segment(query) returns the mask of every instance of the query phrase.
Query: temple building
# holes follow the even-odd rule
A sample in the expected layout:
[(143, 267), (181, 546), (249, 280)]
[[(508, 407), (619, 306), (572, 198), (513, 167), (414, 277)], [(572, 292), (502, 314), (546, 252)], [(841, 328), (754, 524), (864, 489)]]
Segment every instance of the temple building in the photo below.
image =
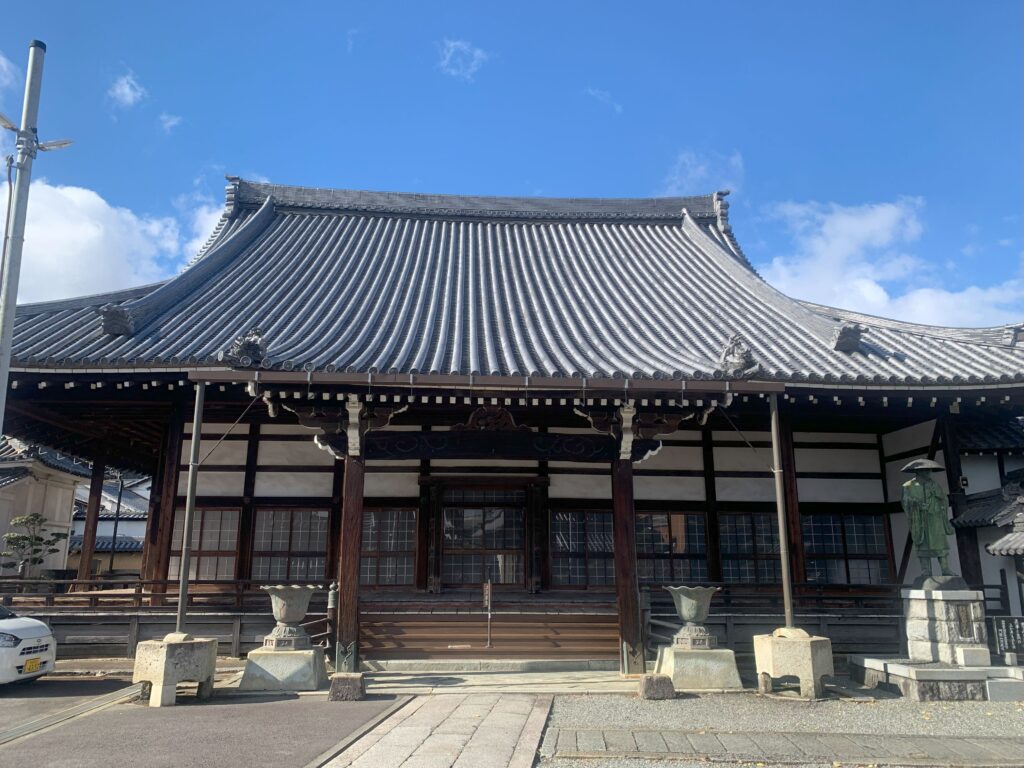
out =
[[(952, 518), (966, 513), (973, 488), (996, 489), (1024, 460), (1017, 417), (1024, 413), (1024, 325), (969, 329), (916, 325), (798, 301), (775, 290), (757, 274), (732, 233), (725, 194), (653, 199), (543, 199), (397, 194), (280, 186), (229, 178), (224, 212), (208, 242), (184, 272), (162, 283), (112, 293), (18, 307), (5, 428), (10, 435), (93, 461), (93, 492), (83, 533), (82, 562), (93, 557), (104, 467), (153, 475), (141, 573), (154, 591), (176, 591), (191, 442), (200, 440), (191, 577), (206, 584), (339, 583), (338, 639), (348, 664), (365, 657), (482, 654), (480, 586), (494, 585), (496, 654), (619, 659), (624, 672), (641, 670), (649, 621), (667, 583), (721, 584), (713, 612), (740, 636), (779, 623), (781, 538), (775, 510), (782, 503), (797, 613), (837, 645), (898, 642), (900, 627), (871, 623), (918, 574), (900, 501), (901, 466), (922, 455), (943, 462)], [(1011, 558), (997, 564), (983, 546), (998, 538), (973, 524), (957, 526), (953, 561), (972, 585), (992, 585), (1008, 613), (1022, 611)], [(973, 458), (963, 447), (969, 435), (1015, 426), (1011, 441)], [(199, 430), (192, 414), (197, 396), (204, 398)]]

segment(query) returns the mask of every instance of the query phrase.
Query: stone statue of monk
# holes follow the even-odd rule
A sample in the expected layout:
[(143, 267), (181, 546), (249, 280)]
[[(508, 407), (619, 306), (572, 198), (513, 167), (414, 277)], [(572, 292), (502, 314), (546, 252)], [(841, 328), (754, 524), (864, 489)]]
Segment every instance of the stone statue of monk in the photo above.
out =
[(946, 494), (933, 478), (933, 473), (944, 469), (937, 462), (921, 459), (912, 462), (903, 468), (902, 472), (914, 472), (914, 477), (903, 484), (901, 504), (908, 517), (912, 540), (921, 566), (922, 575), (919, 580), (922, 584), (932, 578), (932, 558), (938, 559), (943, 577), (956, 577), (949, 567), (949, 547), (948, 536), (953, 534), (954, 530), (948, 518), (948, 504)]

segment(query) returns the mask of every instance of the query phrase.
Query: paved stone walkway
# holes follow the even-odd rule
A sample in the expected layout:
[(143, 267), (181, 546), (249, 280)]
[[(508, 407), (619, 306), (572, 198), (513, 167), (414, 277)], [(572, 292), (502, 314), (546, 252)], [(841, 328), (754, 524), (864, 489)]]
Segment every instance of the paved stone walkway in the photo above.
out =
[(759, 764), (841, 763), (912, 766), (1021, 766), (1024, 762), (1024, 738), (987, 738), (979, 739), (930, 736), (909, 736), (866, 734), (836, 734), (690, 731), (680, 730), (594, 730), (548, 728), (540, 750), (542, 760), (592, 758), (672, 759), (723, 762), (749, 762)]
[(551, 695), (501, 694), (451, 694), (418, 697), (349, 747), (326, 765), (330, 768), (444, 768), (530, 768), (533, 764), (552, 702)]

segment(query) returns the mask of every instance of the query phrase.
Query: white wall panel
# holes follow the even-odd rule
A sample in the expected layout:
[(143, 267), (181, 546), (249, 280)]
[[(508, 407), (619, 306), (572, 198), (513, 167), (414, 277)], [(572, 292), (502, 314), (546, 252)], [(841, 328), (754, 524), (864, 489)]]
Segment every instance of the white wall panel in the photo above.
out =
[(703, 470), (703, 459), (701, 447), (679, 446), (663, 446), (658, 452), (645, 460), (634, 465), (635, 469), (676, 469)]
[(335, 461), (334, 457), (328, 452), (317, 447), (312, 438), (307, 441), (280, 441), (260, 439), (258, 455), (258, 465), (321, 466), (332, 466)]
[(968, 478), (968, 487), (965, 492), (971, 495), (1001, 488), (998, 466), (998, 458), (994, 455), (967, 455), (961, 457), (961, 466), (963, 474)]
[(420, 491), (418, 474), (406, 473), (366, 473), (364, 481), (364, 497), (406, 497), (418, 499)]
[[(247, 452), (247, 442), (238, 440), (226, 440), (217, 445), (216, 439), (204, 440), (200, 444), (200, 458), (204, 464), (223, 465), (245, 465)], [(189, 463), (191, 448), (191, 440), (187, 439), (182, 441), (181, 464)], [(210, 454), (208, 459), (206, 454)]]
[(722, 501), (774, 501), (774, 482), (772, 478), (726, 478), (716, 477), (715, 483), (717, 500)]
[(873, 479), (834, 479), (798, 478), (797, 483), (800, 502), (819, 502), (842, 503), (848, 502), (873, 503), (880, 503), (884, 501), (881, 481)]
[(263, 436), (270, 435), (297, 435), (312, 436), (319, 433), (318, 429), (303, 427), (299, 425), (289, 424), (262, 424), (260, 429)]
[(725, 448), (715, 446), (714, 451), (714, 466), (716, 471), (758, 471), (771, 472), (772, 453), (770, 448), (757, 448), (756, 451), (747, 446), (739, 447), (729, 447)]
[(795, 448), (796, 472), (880, 472), (878, 452), (873, 445), (870, 449), (863, 450), (857, 449), (827, 449)]
[(265, 472), (257, 471), (255, 478), (254, 494), (258, 497), (274, 497), (287, 496), (310, 497), (332, 497), (333, 483), (333, 472)]
[(829, 442), (862, 443), (873, 446), (876, 444), (876, 435), (871, 433), (808, 432), (794, 432), (794, 442)]
[(934, 429), (935, 420), (931, 419), (925, 422), (884, 434), (882, 438), (883, 448), (886, 456), (929, 446)]
[[(244, 472), (205, 472), (200, 470), (197, 481), (197, 496), (242, 496), (244, 487)], [(187, 492), (188, 476), (188, 471), (180, 471), (178, 481), (178, 495), (184, 496)]]
[(551, 482), (549, 488), (549, 498), (611, 499), (611, 480), (610, 475), (559, 475), (551, 475)]
[[(771, 441), (771, 431), (748, 431), (744, 430), (742, 438), (738, 432), (731, 430), (713, 430), (712, 435), (714, 442), (733, 441), (742, 441), (744, 437), (751, 442), (760, 441)], [(768, 412), (767, 403), (764, 411), (767, 417)]]
[(704, 479), (700, 477), (634, 476), (634, 498), (638, 500), (705, 500)]

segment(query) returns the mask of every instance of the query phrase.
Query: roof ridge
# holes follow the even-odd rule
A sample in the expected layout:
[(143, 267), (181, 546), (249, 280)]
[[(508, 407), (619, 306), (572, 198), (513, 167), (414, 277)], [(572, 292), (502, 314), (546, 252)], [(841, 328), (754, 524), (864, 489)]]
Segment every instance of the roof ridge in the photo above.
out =
[(683, 208), (689, 208), (691, 214), (700, 218), (716, 218), (719, 214), (715, 195), (611, 198), (466, 195), (362, 190), (283, 185), (251, 181), (228, 175), (227, 203), (230, 216), (240, 207), (258, 205), (271, 195), (280, 207), (373, 211), (403, 213), (439, 213), (462, 216), (485, 216), (503, 218), (614, 218), (668, 220), (681, 220)]
[(936, 338), (957, 340), (997, 346), (1014, 346), (1018, 333), (1024, 332), (1024, 318), (1021, 322), (992, 326), (962, 327), (943, 326), (911, 322), (869, 314), (798, 299), (793, 299), (812, 311), (820, 314), (831, 315), (872, 327)]

